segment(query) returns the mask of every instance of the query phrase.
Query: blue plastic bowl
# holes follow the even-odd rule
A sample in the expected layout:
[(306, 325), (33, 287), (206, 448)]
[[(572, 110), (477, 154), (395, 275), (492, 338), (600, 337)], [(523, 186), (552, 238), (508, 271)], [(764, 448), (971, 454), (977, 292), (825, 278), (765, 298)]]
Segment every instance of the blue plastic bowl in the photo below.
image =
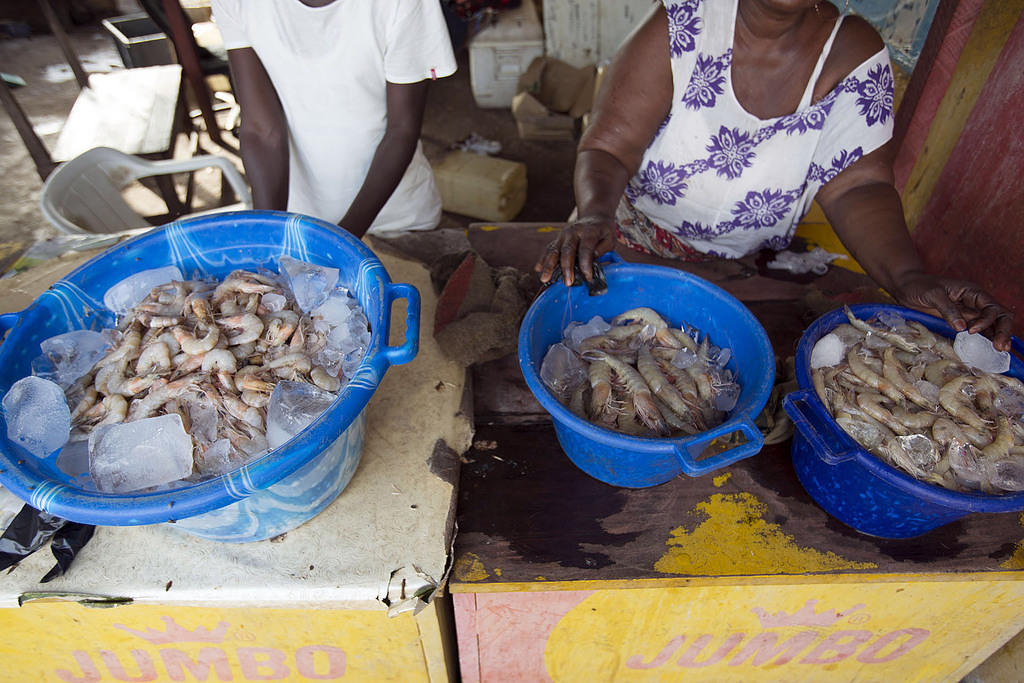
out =
[[(518, 351), (521, 370), (532, 393), (552, 417), (559, 444), (573, 463), (587, 474), (606, 483), (622, 487), (641, 488), (661, 484), (680, 474), (698, 476), (756, 454), (763, 447), (763, 437), (754, 421), (767, 402), (775, 377), (775, 356), (765, 330), (744, 305), (727, 292), (694, 275), (667, 267), (627, 264), (617, 257), (604, 269), (609, 289), (604, 295), (589, 296), (585, 286), (566, 287), (563, 282), (554, 283), (535, 300), (524, 317), (519, 334)], [(553, 395), (540, 378), (539, 369), (549, 346), (562, 340), (563, 329), (572, 321), (586, 322), (596, 315), (609, 320), (623, 311), (644, 305), (658, 311), (671, 325), (678, 326), (685, 322), (708, 334), (715, 345), (730, 348), (733, 353), (727, 367), (735, 373), (742, 390), (736, 406), (724, 423), (701, 434), (678, 438), (652, 438), (627, 435), (594, 425), (576, 416)], [(739, 431), (745, 439), (744, 443), (704, 458), (704, 451), (711, 442)]]
[[(1024, 493), (1000, 495), (958, 492), (920, 481), (884, 462), (863, 448), (839, 427), (813, 389), (809, 362), (812, 349), (820, 338), (848, 320), (841, 308), (819, 318), (802, 335), (795, 358), (797, 380), (801, 389), (786, 396), (783, 405), (796, 427), (792, 448), (793, 464), (799, 479), (811, 497), (830, 515), (862, 533), (883, 538), (895, 539), (916, 537), (974, 512), (1010, 512), (1024, 510)], [(942, 320), (914, 310), (895, 306), (863, 304), (850, 307), (860, 319), (868, 319), (882, 311), (897, 313), (906, 319), (920, 322), (934, 332), (950, 337), (956, 333)], [(1024, 363), (1011, 355), (1010, 376), (1024, 377)], [(1014, 337), (1013, 346), (1018, 355), (1024, 351), (1024, 344)]]
[[(113, 317), (101, 301), (108, 288), (135, 272), (176, 264), (186, 277), (203, 276), (225, 277), (231, 270), (264, 267), (275, 271), (281, 255), (340, 269), (339, 284), (352, 290), (372, 325), (371, 345), (357, 372), (329, 409), (293, 439), (266, 455), (230, 473), (206, 481), (148, 493), (111, 494), (85, 488), (56, 467), (57, 451), (44, 459), (36, 458), (6, 437), (6, 423), (0, 415), (0, 484), (36, 508), (73, 521), (95, 525), (126, 526), (171, 522), (193, 534), (223, 541), (255, 541), (278, 535), (310, 519), (333, 501), (350, 480), (361, 458), (365, 419), (364, 409), (390, 366), (410, 362), (418, 352), (419, 292), (409, 284), (392, 284), (382, 263), (357, 239), (330, 223), (299, 215), (264, 210), (218, 214), (182, 220), (133, 238), (95, 257), (52, 286), (25, 310), (0, 316), (0, 331), (10, 331), (0, 347), (0, 395), (5, 394), (16, 381), (31, 374), (31, 361), (40, 354), (40, 341), (74, 329), (99, 329), (113, 325)], [(406, 335), (403, 346), (388, 347), (390, 312), (395, 299), (407, 300)]]

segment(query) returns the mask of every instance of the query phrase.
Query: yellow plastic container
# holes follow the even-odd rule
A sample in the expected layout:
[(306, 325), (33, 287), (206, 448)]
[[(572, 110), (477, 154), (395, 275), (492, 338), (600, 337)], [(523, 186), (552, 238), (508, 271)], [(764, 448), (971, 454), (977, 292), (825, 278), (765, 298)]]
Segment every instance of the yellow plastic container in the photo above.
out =
[(517, 215), (525, 203), (527, 191), (526, 164), (459, 150), (450, 153), (434, 167), (435, 178), (441, 195), (443, 210), (489, 221), (509, 221)]

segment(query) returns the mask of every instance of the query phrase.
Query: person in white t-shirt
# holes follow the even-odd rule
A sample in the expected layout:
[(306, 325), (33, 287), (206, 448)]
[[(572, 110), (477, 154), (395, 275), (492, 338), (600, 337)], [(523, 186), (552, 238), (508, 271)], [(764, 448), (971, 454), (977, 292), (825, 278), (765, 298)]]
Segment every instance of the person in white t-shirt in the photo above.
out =
[(441, 216), (441, 199), (419, 140), (429, 81), (455, 73), (456, 63), (439, 0), (212, 0), (213, 14), (227, 48), (235, 94), (241, 108), (240, 149), (256, 209), (288, 210), (335, 222), (359, 238), (366, 233), (384, 235), (436, 227)]

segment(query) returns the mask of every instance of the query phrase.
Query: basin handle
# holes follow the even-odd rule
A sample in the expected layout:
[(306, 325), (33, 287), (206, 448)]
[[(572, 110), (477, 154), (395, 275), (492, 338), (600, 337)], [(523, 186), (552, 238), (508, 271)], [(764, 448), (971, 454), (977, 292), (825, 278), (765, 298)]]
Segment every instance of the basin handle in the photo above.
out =
[(783, 400), (783, 407), (792, 420), (796, 429), (806, 438), (816, 454), (825, 462), (834, 465), (855, 458), (860, 448), (852, 448), (840, 441), (840, 431), (833, 421), (832, 417), (821, 403), (813, 390), (806, 389), (787, 394)]
[(390, 338), (390, 321), (392, 307), (395, 301), (403, 298), (407, 300), (405, 327), (405, 342), (400, 346), (385, 346), (382, 350), (382, 354), (390, 365), (399, 365), (411, 362), (418, 353), (420, 325), (420, 293), (413, 285), (402, 283), (387, 284), (385, 309), (383, 313), (385, 324), (389, 332), (386, 337)]
[[(673, 451), (685, 474), (689, 476), (699, 476), (755, 454), (763, 448), (765, 438), (748, 413), (743, 413), (714, 428), (673, 446)], [(715, 439), (738, 431), (746, 438), (746, 442), (734, 446), (724, 451), (703, 459), (698, 459), (700, 455)]]
[(24, 311), (15, 312), (0, 314), (0, 339), (3, 339), (4, 335), (11, 329), (17, 325), (24, 313)]

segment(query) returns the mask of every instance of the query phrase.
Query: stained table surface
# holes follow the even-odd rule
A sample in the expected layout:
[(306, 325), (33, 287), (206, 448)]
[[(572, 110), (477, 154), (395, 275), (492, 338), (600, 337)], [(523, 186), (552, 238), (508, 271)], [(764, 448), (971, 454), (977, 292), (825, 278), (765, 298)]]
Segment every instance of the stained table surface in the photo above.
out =
[[(790, 460), (791, 439), (765, 447), (759, 454), (701, 477), (679, 476), (661, 485), (637, 490), (606, 485), (582, 472), (562, 452), (549, 419), (525, 386), (514, 355), (474, 367), (475, 440), (462, 465), (458, 495), (458, 528), (451, 592), (522, 590), (562, 582), (654, 581), (665, 585), (710, 582), (854, 581), (885, 578), (948, 580), (976, 573), (1008, 579), (1024, 578), (1024, 517), (1020, 513), (974, 514), (914, 539), (888, 540), (863, 535), (826, 514), (801, 486)], [(764, 326), (780, 359), (793, 355), (802, 332), (818, 315), (846, 303), (891, 301), (866, 276), (834, 267), (823, 277), (781, 275), (765, 267), (765, 257), (710, 264), (688, 264), (681, 267), (714, 283), (743, 301)], [(478, 226), (469, 230), (472, 247), (492, 266), (513, 265), (526, 271), (559, 225)], [(629, 260), (660, 261), (619, 252)]]

